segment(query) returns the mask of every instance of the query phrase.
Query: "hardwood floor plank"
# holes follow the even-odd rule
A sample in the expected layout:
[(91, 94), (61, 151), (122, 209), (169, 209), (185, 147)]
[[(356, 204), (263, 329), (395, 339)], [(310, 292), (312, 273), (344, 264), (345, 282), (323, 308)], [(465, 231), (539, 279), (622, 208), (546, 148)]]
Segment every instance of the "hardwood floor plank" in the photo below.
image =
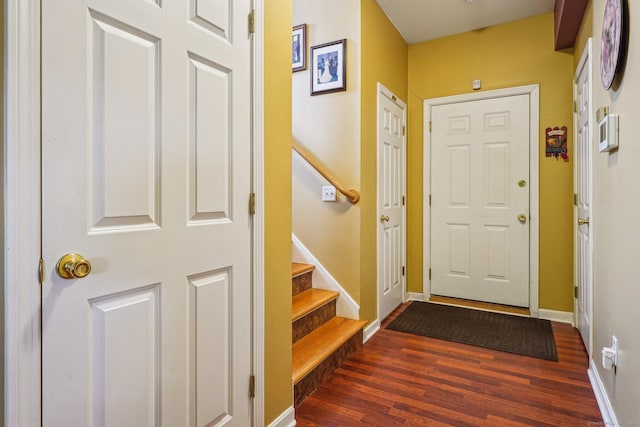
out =
[(383, 322), (383, 328), (354, 354), (313, 394), (296, 409), (296, 418), (299, 426), (492, 426), (583, 426), (603, 422), (587, 375), (588, 359), (577, 331), (569, 325), (553, 323), (553, 331), (560, 361), (554, 362), (398, 332), (384, 328), (407, 305), (404, 305)]

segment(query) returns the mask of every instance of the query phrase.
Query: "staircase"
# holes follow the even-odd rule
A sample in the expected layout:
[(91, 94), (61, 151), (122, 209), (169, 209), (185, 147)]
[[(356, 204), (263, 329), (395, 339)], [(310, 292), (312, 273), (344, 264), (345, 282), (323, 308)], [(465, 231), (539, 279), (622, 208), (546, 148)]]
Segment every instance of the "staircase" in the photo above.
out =
[(347, 357), (362, 346), (364, 325), (368, 322), (336, 316), (336, 304), (339, 292), (312, 288), (312, 274), (315, 267), (308, 264), (292, 263), (292, 340), (293, 346), (292, 379), (294, 386), (294, 403), (296, 407), (342, 364)]

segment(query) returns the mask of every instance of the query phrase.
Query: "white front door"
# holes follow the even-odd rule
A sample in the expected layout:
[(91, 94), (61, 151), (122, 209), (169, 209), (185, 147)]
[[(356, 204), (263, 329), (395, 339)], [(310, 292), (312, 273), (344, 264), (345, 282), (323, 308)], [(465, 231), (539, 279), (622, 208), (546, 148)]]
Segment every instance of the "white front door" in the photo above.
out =
[(405, 174), (404, 170), (405, 104), (399, 100), (379, 83), (378, 100), (378, 276), (379, 320), (383, 320), (397, 307), (403, 302), (404, 280), (404, 193)]
[(530, 103), (528, 94), (438, 105), (431, 107), (432, 132), (431, 143), (431, 294), (525, 307), (529, 307), (529, 173)]
[(574, 99), (576, 104), (575, 123), (575, 191), (576, 239), (574, 247), (575, 252), (575, 284), (577, 291), (575, 306), (577, 326), (579, 330), (586, 349), (591, 355), (591, 329), (592, 285), (592, 256), (593, 250), (592, 229), (589, 222), (591, 216), (592, 184), (592, 158), (591, 117), (592, 106), (591, 93), (591, 41), (589, 41), (581, 58), (574, 83)]
[[(247, 27), (250, 0), (183, 1), (76, 0), (69, 2), (42, 1), (42, 136), (43, 214), (42, 241), (46, 275), (42, 290), (42, 406), (44, 426), (159, 426), (252, 425), (249, 385), (251, 370), (251, 222), (247, 206), (251, 182), (251, 94), (251, 43)], [(92, 270), (86, 278), (62, 279), (56, 272), (56, 261), (72, 251), (91, 261)], [(82, 263), (77, 263), (77, 276), (86, 273)]]

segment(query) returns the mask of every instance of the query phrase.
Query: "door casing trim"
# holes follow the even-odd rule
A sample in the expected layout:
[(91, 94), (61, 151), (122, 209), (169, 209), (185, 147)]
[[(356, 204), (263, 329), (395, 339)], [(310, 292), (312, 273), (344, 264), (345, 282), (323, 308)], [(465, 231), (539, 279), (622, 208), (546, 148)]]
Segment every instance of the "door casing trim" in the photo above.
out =
[[(5, 354), (4, 375), (4, 426), (41, 425), (41, 295), (37, 271), (41, 253), (41, 176), (40, 172), (41, 116), (40, 46), (41, 34), (41, 0), (6, 0), (5, 5), (6, 38), (5, 42), (4, 157), (4, 195), (5, 205), (3, 221), (4, 233), (4, 293), (5, 301), (4, 350)], [(264, 88), (263, 71), (264, 37), (263, 0), (253, 0), (256, 28), (252, 56), (253, 78), (253, 171), (252, 186), (256, 196), (256, 213), (253, 220), (252, 255), (253, 281), (253, 349), (252, 372), (256, 377), (256, 395), (252, 403), (254, 425), (264, 425), (264, 118)]]
[(528, 95), (530, 106), (530, 137), (530, 198), (529, 291), (529, 309), (532, 317), (539, 317), (539, 174), (539, 84), (522, 86), (428, 99), (424, 100), (423, 132), (424, 137), (423, 162), (423, 196), (424, 200), (423, 219), (423, 289), (424, 299), (428, 301), (431, 294), (430, 282), (428, 272), (431, 262), (430, 239), (431, 241), (429, 197), (431, 190), (430, 168), (431, 162), (431, 134), (429, 130), (429, 124), (431, 120), (431, 108), (435, 106), (511, 96)]

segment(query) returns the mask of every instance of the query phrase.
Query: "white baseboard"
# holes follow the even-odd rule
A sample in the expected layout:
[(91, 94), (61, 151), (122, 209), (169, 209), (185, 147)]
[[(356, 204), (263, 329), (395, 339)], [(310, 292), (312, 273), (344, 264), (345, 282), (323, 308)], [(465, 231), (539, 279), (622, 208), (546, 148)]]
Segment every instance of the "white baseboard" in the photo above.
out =
[(587, 371), (590, 382), (603, 419), (603, 425), (608, 426), (617, 426), (619, 425), (614, 411), (601, 379), (594, 361), (591, 357), (590, 360), (589, 358), (590, 364), (588, 371)]
[(538, 314), (538, 318), (570, 324), (574, 327), (574, 315), (572, 312), (568, 312), (552, 310), (544, 309), (540, 308)]
[(365, 343), (374, 335), (378, 332), (381, 326), (380, 322), (377, 318), (376, 320), (371, 322), (364, 328), (363, 333), (363, 343)]
[(406, 300), (409, 301), (425, 301), (423, 293), (418, 293), (408, 292), (406, 295)]
[(296, 425), (295, 414), (294, 406), (290, 406), (292, 407), (287, 408), (283, 413), (267, 426), (270, 427), (293, 427)]
[(292, 257), (295, 262), (302, 262), (314, 265), (315, 269), (312, 274), (313, 282), (313, 287), (339, 292), (340, 296), (337, 300), (336, 311), (338, 316), (354, 319), (359, 319), (359, 315), (360, 307), (356, 302), (308, 249), (302, 243), (292, 232), (292, 241), (293, 245), (292, 252)]

